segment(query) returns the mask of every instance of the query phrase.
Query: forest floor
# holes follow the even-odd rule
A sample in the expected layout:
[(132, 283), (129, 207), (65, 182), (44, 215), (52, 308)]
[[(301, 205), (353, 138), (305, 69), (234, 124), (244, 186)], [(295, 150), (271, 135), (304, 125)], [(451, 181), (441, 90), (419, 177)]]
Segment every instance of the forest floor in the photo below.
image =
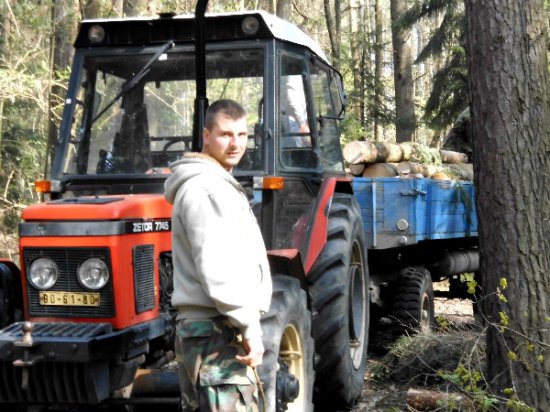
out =
[[(397, 339), (383, 327), (371, 334), (369, 345), (369, 356), (364, 390), (359, 402), (353, 407), (352, 412), (395, 412), (404, 411), (413, 412), (418, 410), (406, 404), (408, 391), (416, 389), (432, 394), (436, 393), (441, 394), (458, 391), (456, 387), (449, 381), (440, 376), (445, 373), (453, 375), (459, 364), (466, 365), (466, 368), (482, 368), (485, 344), (480, 327), (474, 320), (471, 300), (463, 299), (448, 299), (444, 297), (435, 297), (436, 330), (430, 334), (406, 336)], [(435, 409), (439, 411), (468, 410), (471, 402), (467, 400), (468, 407), (457, 405), (451, 408), (440, 405)]]

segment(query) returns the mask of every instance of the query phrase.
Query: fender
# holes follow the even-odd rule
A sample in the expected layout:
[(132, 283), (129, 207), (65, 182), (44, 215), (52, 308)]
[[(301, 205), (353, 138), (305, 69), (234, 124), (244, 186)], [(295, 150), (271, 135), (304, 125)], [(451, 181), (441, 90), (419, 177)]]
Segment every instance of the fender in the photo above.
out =
[(329, 177), (323, 181), (317, 199), (314, 210), (309, 220), (305, 256), (304, 272), (308, 274), (325, 245), (327, 241), (328, 227), (328, 217), (334, 193), (339, 192), (353, 193), (351, 187), (352, 178), (344, 177)]

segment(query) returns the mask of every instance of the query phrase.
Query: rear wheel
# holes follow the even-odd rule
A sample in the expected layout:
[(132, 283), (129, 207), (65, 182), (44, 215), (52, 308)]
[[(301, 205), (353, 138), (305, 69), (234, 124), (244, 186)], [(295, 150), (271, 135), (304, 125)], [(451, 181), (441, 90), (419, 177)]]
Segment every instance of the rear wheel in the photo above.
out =
[(409, 332), (429, 332), (433, 326), (435, 313), (434, 306), (434, 294), (431, 276), (428, 270), (422, 267), (407, 267), (400, 272), (398, 283), (395, 289), (392, 307), (392, 317), (396, 320), (400, 332), (404, 333)]
[(313, 366), (314, 347), (311, 335), (311, 315), (307, 307), (307, 300), (305, 292), (300, 288), (299, 280), (286, 276), (273, 276), (273, 292), (271, 306), (269, 312), (262, 317), (262, 328), (265, 351), (262, 364), (259, 370), (265, 396), (265, 412), (281, 412), (286, 410), (294, 412), (306, 412), (313, 411), (312, 398), (314, 377)]
[(350, 408), (360, 396), (363, 388), (367, 353), (369, 316), (367, 263), (364, 245), (364, 235), (359, 205), (352, 195), (336, 193), (333, 198), (328, 220), (328, 239), (308, 278), (313, 306), (316, 313), (313, 320), (313, 332), (316, 348), (319, 357), (316, 367), (316, 383), (315, 400), (316, 410), (333, 410)]

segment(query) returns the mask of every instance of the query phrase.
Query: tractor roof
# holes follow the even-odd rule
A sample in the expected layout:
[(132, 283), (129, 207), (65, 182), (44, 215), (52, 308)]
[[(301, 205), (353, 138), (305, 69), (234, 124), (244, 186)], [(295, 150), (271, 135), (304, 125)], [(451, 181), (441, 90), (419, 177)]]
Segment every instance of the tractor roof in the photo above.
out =
[[(86, 20), (81, 22), (79, 31), (74, 47), (88, 47), (144, 45), (162, 43), (171, 40), (177, 42), (192, 42), (194, 38), (194, 15), (178, 15), (163, 14), (157, 17), (146, 17)], [(273, 38), (306, 47), (321, 58), (328, 62), (325, 54), (318, 44), (309, 36), (296, 26), (278, 17), (263, 11), (245, 11), (241, 12), (221, 13), (206, 13), (205, 18), (205, 33), (206, 41), (218, 41), (257, 38)], [(243, 30), (241, 24), (246, 17), (255, 17), (259, 24), (258, 30), (253, 34), (246, 34)], [(94, 42), (90, 40), (89, 31), (92, 26), (101, 26), (105, 32), (104, 40), (100, 42)]]

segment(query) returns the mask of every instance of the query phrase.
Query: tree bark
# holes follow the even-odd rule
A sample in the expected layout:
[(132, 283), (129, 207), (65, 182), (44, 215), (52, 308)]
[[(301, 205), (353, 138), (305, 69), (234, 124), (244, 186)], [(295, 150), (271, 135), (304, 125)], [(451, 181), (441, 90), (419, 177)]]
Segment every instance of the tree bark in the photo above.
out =
[(375, 52), (374, 85), (374, 141), (382, 141), (383, 131), (380, 118), (382, 111), (382, 92), (383, 94), (382, 77), (383, 51), (383, 42), (382, 38), (383, 28), (383, 23), (381, 5), (381, 0), (374, 0), (375, 40), (374, 48)]
[[(550, 322), (550, 235), (550, 180), (550, 109), (547, 49), (548, 22), (543, 0), (526, 1), (522, 0), (466, 0), (469, 71), (475, 158), (474, 162), (476, 197), (479, 225), (482, 283), (485, 295), (481, 306), (483, 314), (496, 326), (490, 326), (487, 335), (487, 370), (489, 382), (498, 395), (504, 395), (504, 389), (511, 388), (518, 398), (537, 410), (547, 410), (550, 403)], [(506, 278), (507, 287), (502, 283), (501, 278)], [(498, 298), (501, 293), (507, 301)]]
[(341, 4), (340, 0), (334, 0), (334, 10), (332, 7), (330, 0), (323, 0), (324, 9), (327, 28), (331, 45), (332, 57), (334, 67), (338, 70), (340, 69), (341, 47), (340, 35), (341, 9)]
[(393, 58), (394, 62), (394, 74), (396, 129), (396, 142), (413, 141), (414, 134), (416, 126), (416, 120), (414, 106), (414, 85), (412, 73), (412, 61), (411, 48), (410, 29), (399, 28), (398, 22), (406, 11), (406, 0), (390, 0), (392, 27)]
[(101, 17), (101, 4), (100, 0), (87, 0), (82, 4), (82, 8), (81, 13), (83, 19), (86, 19), (97, 18)]
[(285, 20), (290, 20), (292, 4), (292, 0), (278, 0), (276, 6), (276, 15)]
[(125, 0), (123, 7), (123, 15), (126, 17), (132, 17), (141, 15), (146, 11), (147, 7), (147, 0)]

